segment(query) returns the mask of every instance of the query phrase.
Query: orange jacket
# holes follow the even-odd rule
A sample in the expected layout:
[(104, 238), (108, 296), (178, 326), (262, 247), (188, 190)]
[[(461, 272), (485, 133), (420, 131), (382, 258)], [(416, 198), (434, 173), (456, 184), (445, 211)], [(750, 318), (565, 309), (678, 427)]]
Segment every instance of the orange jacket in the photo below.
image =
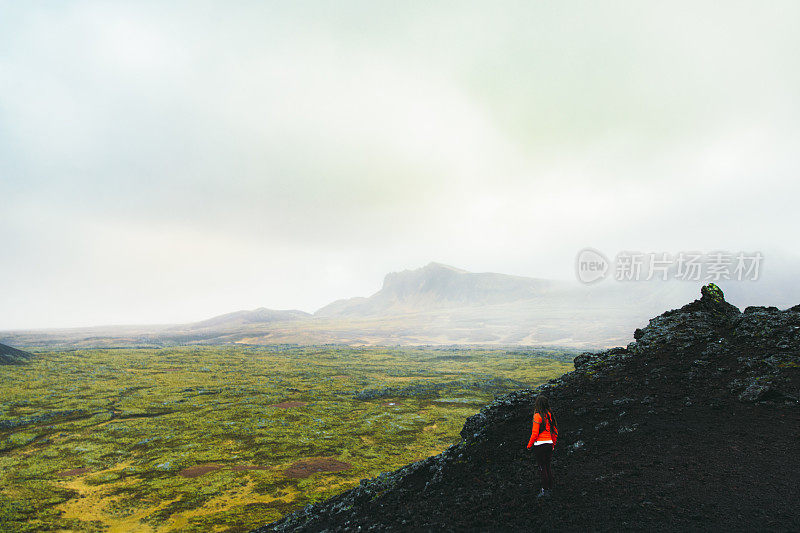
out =
[(538, 412), (534, 414), (532, 432), (527, 448), (531, 448), (538, 441), (543, 441), (552, 440), (554, 447), (557, 440), (557, 436), (558, 432), (556, 428), (552, 426), (552, 414), (548, 413), (546, 425), (545, 423), (542, 429), (542, 417)]

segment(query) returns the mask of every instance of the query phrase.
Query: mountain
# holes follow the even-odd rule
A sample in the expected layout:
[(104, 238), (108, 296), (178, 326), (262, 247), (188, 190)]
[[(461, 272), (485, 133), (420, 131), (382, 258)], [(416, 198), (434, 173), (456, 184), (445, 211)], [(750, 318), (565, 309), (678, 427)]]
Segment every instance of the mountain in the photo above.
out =
[(0, 343), (0, 365), (18, 364), (33, 356), (31, 353), (14, 348)]
[[(800, 329), (800, 305), (783, 311), (773, 307), (749, 307), (742, 311), (727, 302), (718, 286), (704, 286), (700, 299), (651, 319), (646, 326), (633, 332), (635, 340), (624, 347), (580, 355), (574, 360), (575, 370), (534, 390), (522, 390), (498, 399), (464, 422), (460, 441), (438, 455), (361, 482), (360, 486), (258, 529), (257, 533), (275, 532), (438, 531), (800, 531), (796, 502), (800, 500)], [(560, 432), (553, 460), (555, 488), (550, 498), (537, 499), (538, 475), (531, 452), (525, 448), (531, 429), (534, 399), (540, 394), (548, 395)]]
[(381, 290), (368, 298), (353, 298), (336, 301), (318, 310), (314, 315), (325, 317), (382, 316), (427, 311), (435, 309), (469, 307), (502, 304), (543, 297), (567, 286), (564, 282), (493, 273), (473, 273), (443, 264), (433, 262), (422, 268), (390, 273), (385, 276)]
[(405, 344), (530, 344), (578, 347), (605, 347), (627, 341), (631, 330), (644, 322), (664, 305), (676, 304), (687, 299), (692, 288), (689, 284), (665, 283), (657, 281), (625, 284), (615, 283), (587, 286), (574, 281), (560, 281), (492, 273), (474, 273), (438, 263), (430, 263), (426, 267), (387, 274), (380, 290), (371, 296), (339, 300), (317, 311), (313, 317), (334, 321), (333, 328), (346, 326), (350, 334), (367, 343), (395, 342)]
[(248, 310), (238, 311), (221, 315), (202, 321), (188, 324), (183, 329), (193, 330), (208, 329), (218, 329), (233, 328), (250, 324), (261, 324), (284, 321), (299, 320), (310, 317), (310, 314), (299, 310), (273, 310), (262, 307), (252, 310)]
[[(386, 274), (380, 289), (370, 296), (339, 300), (325, 306), (312, 315), (302, 311), (259, 309), (229, 313), (198, 322), (174, 325), (122, 326), (0, 332), (0, 341), (20, 346), (79, 347), (157, 347), (190, 344), (287, 344), (414, 345), (478, 344), (556, 346), (591, 349), (625, 344), (631, 340), (630, 332), (666, 307), (676, 306), (692, 298), (696, 284), (679, 281), (652, 281), (620, 282), (609, 280), (592, 285), (495, 273), (474, 273), (439, 263), (431, 263), (421, 268)], [(787, 305), (800, 295), (793, 278), (774, 277), (757, 281), (727, 282), (723, 287), (734, 304), (742, 306), (761, 301), (776, 305)]]
[(243, 310), (216, 316), (202, 321), (175, 325), (125, 325), (51, 329), (47, 330), (24, 330), (0, 332), (0, 341), (13, 342), (18, 345), (60, 347), (66, 348), (79, 347), (91, 348), (112, 347), (158, 347), (189, 344), (226, 344), (240, 342), (254, 335), (253, 340), (257, 341), (269, 335), (271, 330), (293, 322), (302, 322), (312, 317), (309, 313), (297, 310), (274, 310), (261, 307), (253, 310)]

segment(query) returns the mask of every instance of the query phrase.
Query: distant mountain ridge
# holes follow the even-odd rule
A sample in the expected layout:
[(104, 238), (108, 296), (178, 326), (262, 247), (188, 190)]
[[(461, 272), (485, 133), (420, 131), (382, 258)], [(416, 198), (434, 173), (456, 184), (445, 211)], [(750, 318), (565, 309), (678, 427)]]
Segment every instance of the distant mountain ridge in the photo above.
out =
[(188, 324), (188, 329), (199, 329), (238, 326), (249, 324), (264, 323), (283, 321), (297, 320), (310, 317), (310, 314), (299, 310), (273, 310), (262, 307), (252, 310), (246, 310), (238, 311), (216, 316), (206, 320)]
[(508, 303), (542, 296), (566, 284), (562, 282), (496, 273), (474, 273), (439, 263), (433, 262), (421, 268), (390, 273), (385, 276), (382, 288), (369, 298), (360, 297), (338, 300), (318, 310), (314, 315), (323, 317), (340, 316), (372, 316), (422, 311), (440, 308), (488, 305)]
[[(260, 308), (228, 313), (197, 322), (173, 325), (136, 325), (0, 332), (0, 342), (18, 346), (73, 347), (156, 347), (193, 344), (289, 344), (418, 345), (474, 344), (548, 346), (596, 349), (630, 342), (630, 331), (645, 324), (648, 318), (664, 309), (687, 301), (697, 290), (697, 283), (659, 280), (628, 282), (608, 280), (593, 285), (488, 272), (475, 273), (433, 261), (424, 267), (386, 274), (380, 289), (370, 296), (336, 300), (311, 314), (303, 311)], [(794, 278), (777, 277), (767, 280), (720, 283), (734, 304), (743, 308), (756, 301), (778, 306), (793, 305), (800, 297)]]

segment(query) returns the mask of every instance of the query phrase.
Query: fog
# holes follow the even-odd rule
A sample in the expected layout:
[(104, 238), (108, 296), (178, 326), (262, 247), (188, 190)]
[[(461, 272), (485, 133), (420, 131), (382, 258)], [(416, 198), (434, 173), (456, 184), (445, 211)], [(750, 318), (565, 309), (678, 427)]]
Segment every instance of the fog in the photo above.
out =
[(613, 256), (617, 251), (761, 251), (783, 277), (797, 264), (796, 223), (790, 222), (800, 190), (800, 134), (799, 5), (795, 2), (678, 2), (563, 2), (546, 6), (523, 2), (390, 4), (373, 2), (209, 3), (3, 3), (0, 13), (0, 329), (135, 323), (189, 322), (233, 310), (260, 307), (313, 311), (335, 299), (376, 292), (385, 273), (438, 261), (472, 271), (489, 271), (543, 278), (574, 279), (575, 253), (589, 245)]

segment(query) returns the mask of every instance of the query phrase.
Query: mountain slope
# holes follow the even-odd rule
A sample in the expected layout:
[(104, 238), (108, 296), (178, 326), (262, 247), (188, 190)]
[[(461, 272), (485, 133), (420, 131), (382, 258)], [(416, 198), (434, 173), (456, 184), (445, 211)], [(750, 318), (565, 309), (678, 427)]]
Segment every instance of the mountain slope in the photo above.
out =
[[(575, 370), (532, 391), (520, 391), (499, 399), (465, 422), (461, 441), (438, 455), (361, 483), (359, 487), (257, 530), (262, 531), (569, 531), (800, 530), (800, 517), (795, 508), (800, 495), (800, 412), (800, 305), (783, 312), (775, 308), (749, 307), (743, 313), (726, 302), (717, 286), (708, 286), (698, 300), (652, 319), (647, 327), (635, 332), (636, 341), (625, 347), (576, 357)], [(538, 477), (530, 451), (525, 450), (536, 394), (547, 394), (559, 422), (560, 436), (554, 459), (556, 486), (552, 498), (537, 501)]]
[(0, 343), (0, 365), (18, 364), (33, 356), (31, 353), (14, 348)]

